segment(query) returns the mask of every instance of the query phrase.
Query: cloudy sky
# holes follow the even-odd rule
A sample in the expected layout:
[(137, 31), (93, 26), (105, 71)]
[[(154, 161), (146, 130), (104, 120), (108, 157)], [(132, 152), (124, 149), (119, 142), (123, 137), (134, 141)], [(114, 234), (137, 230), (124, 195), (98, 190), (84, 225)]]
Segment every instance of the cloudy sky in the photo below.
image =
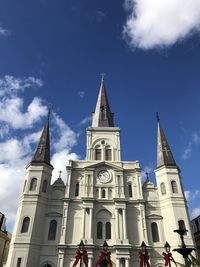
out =
[(122, 158), (126, 160), (139, 160), (143, 170), (148, 170), (153, 181), (155, 180), (153, 171), (156, 163), (156, 128), (155, 111), (159, 112), (161, 121), (177, 163), (181, 168), (184, 187), (192, 218), (200, 214), (199, 162), (200, 158), (200, 74), (200, 9), (199, 0), (162, 0), (162, 5), (160, 0), (100, 0), (55, 0), (15, 1), (7, 0), (0, 2), (0, 183), (0, 211), (4, 212), (8, 219), (8, 229), (11, 230), (15, 216), (18, 199), (23, 183), (25, 166), (29, 163), (47, 116), (48, 107), (52, 105), (51, 128), (51, 156), (54, 167), (53, 180), (57, 179), (59, 170), (63, 170), (63, 179), (66, 180), (65, 166), (69, 158), (85, 159), (85, 128), (91, 124), (91, 112), (94, 111), (100, 82), (100, 72), (106, 72), (105, 81), (112, 110), (115, 114), (115, 125), (120, 127), (122, 132), (121, 136)]

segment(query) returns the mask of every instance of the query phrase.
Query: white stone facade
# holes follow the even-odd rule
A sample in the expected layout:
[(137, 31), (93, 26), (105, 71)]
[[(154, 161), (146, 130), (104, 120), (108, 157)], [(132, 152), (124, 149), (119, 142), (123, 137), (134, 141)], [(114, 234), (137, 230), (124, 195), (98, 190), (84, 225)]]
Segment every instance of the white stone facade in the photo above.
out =
[[(183, 220), (188, 231), (185, 241), (188, 246), (193, 246), (186, 202), (184, 195), (179, 169), (175, 167), (169, 167), (163, 166), (155, 170), (157, 184), (156, 188), (148, 179), (142, 187), (141, 178), (141, 169), (138, 161), (121, 161), (120, 138), (120, 129), (115, 127), (92, 127), (87, 129), (87, 137), (86, 160), (69, 161), (67, 168), (67, 181), (66, 186), (60, 178), (51, 186), (51, 179), (52, 167), (44, 163), (31, 164), (27, 167), (23, 192), (21, 196), (7, 264), (7, 267), (71, 267), (73, 263), (77, 245), (83, 239), (89, 256), (89, 267), (95, 267), (99, 252), (104, 241), (107, 240), (113, 263), (117, 267), (139, 267), (139, 259), (138, 254), (142, 240), (147, 244), (152, 267), (164, 266), (162, 254), (165, 242), (168, 241), (173, 249), (180, 243), (179, 236), (172, 231), (179, 227), (178, 221)], [(175, 252), (174, 257), (178, 262), (183, 263), (182, 258)]]

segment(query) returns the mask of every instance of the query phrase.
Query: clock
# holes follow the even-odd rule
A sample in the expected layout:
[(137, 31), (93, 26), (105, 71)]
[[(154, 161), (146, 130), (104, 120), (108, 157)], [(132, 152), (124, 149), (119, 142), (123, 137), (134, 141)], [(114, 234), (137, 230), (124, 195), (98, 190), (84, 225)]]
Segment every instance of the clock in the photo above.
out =
[(106, 170), (101, 170), (98, 174), (98, 178), (101, 183), (106, 183), (110, 181), (111, 177), (110, 173)]

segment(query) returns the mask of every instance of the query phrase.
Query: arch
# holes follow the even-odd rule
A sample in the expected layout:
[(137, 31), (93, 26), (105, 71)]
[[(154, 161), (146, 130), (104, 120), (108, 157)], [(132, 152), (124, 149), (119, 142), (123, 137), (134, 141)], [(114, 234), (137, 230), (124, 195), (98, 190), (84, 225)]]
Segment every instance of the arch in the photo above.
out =
[(128, 191), (129, 197), (133, 197), (132, 188), (132, 184), (130, 182), (128, 185)]
[(186, 229), (184, 219), (183, 221), (182, 219), (178, 221), (178, 226), (180, 230), (185, 230)]
[(21, 229), (21, 233), (27, 233), (29, 229), (30, 222), (30, 218), (29, 217), (25, 217), (23, 220), (22, 226)]
[(98, 144), (95, 148), (95, 160), (101, 160), (102, 158), (102, 150), (100, 146)]
[(109, 199), (112, 199), (113, 195), (112, 189), (110, 187), (109, 192)]
[(106, 198), (106, 190), (104, 189), (102, 189), (102, 198)]
[(152, 237), (153, 242), (159, 242), (160, 241), (159, 236), (158, 227), (156, 222), (152, 222), (154, 223), (151, 223), (151, 227)]
[(103, 226), (102, 222), (98, 222), (97, 225), (97, 239), (102, 239), (103, 235)]
[(44, 180), (43, 183), (42, 188), (42, 192), (45, 193), (47, 192), (47, 180)]
[(105, 147), (105, 160), (108, 161), (112, 161), (112, 150), (110, 146), (109, 145)]
[(176, 181), (172, 180), (174, 181), (171, 181), (172, 192), (174, 193), (178, 193), (178, 190)]
[(106, 239), (111, 239), (111, 223), (110, 222), (106, 222)]
[(52, 267), (52, 265), (48, 263), (44, 264), (46, 265), (43, 265), (43, 267)]
[(79, 182), (77, 182), (75, 188), (75, 196), (79, 196)]
[(57, 225), (57, 221), (55, 220), (51, 220), (49, 225), (48, 240), (55, 240), (56, 238)]
[(125, 262), (125, 258), (121, 258), (120, 261), (120, 263), (121, 267), (125, 267), (126, 266)]
[(37, 178), (32, 178), (30, 185), (30, 189), (28, 190), (32, 191), (35, 191), (37, 186)]
[(101, 106), (100, 109), (100, 116), (101, 120), (106, 120), (107, 118), (107, 111), (105, 106)]
[(164, 182), (163, 181), (160, 185), (161, 190), (161, 194), (164, 195), (166, 194), (166, 187)]

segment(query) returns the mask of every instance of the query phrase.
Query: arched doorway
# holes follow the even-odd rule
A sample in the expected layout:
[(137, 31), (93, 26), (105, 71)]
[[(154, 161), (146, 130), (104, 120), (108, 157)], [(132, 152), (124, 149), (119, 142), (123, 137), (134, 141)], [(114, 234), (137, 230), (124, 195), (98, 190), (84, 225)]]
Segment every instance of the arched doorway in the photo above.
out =
[(48, 264), (43, 265), (43, 267), (52, 267), (52, 265), (51, 265), (47, 263)]

